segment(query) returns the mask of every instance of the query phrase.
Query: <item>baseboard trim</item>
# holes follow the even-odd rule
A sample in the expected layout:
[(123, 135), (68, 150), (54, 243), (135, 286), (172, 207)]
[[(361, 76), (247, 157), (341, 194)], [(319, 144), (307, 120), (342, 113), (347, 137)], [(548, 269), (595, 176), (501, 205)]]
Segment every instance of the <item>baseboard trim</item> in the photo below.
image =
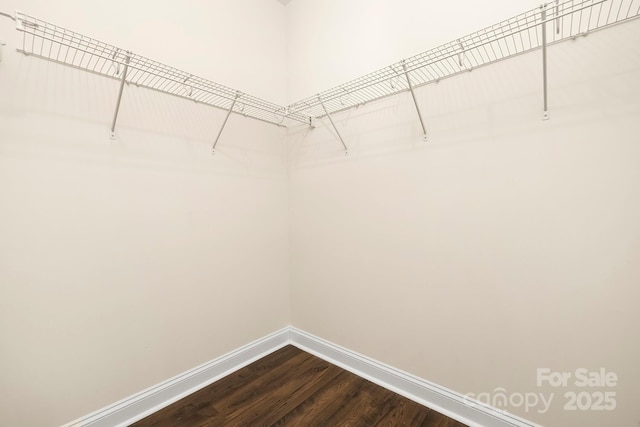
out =
[(294, 327), (286, 327), (195, 368), (88, 415), (66, 424), (61, 427), (125, 427), (189, 395), (263, 357), (289, 344), (299, 348), (377, 384), (472, 427), (539, 427), (537, 424), (498, 410), (453, 391), (427, 381), (330, 342)]
[(64, 425), (63, 427), (124, 427), (149, 415), (193, 393), (247, 365), (289, 344), (289, 328), (287, 327), (268, 335), (242, 347), (143, 391), (93, 413)]
[(464, 396), (458, 393), (409, 374), (293, 327), (290, 327), (290, 340), (292, 345), (323, 359), (370, 381), (450, 417), (471, 427), (540, 427), (531, 422), (488, 406), (480, 402)]

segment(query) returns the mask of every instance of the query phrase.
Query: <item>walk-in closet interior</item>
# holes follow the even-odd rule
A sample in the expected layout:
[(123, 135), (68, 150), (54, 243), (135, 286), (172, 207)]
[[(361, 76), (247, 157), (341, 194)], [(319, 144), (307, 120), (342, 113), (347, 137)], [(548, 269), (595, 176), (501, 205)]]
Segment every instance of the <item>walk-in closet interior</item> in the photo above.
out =
[(269, 0), (153, 1), (0, 0), (0, 426), (126, 426), (290, 344), (469, 426), (640, 427), (640, 0), (559, 0), (541, 4), (532, 0), (440, 1), (402, 0)]

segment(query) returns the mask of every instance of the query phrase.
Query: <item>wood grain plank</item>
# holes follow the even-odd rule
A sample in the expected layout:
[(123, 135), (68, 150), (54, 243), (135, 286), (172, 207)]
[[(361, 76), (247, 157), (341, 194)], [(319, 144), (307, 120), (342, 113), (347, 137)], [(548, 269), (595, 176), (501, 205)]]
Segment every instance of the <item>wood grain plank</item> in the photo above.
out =
[(206, 427), (229, 426), (354, 426), (358, 427), (385, 426), (465, 427), (464, 425), (392, 392), (292, 346), (286, 346), (150, 416), (133, 424), (134, 427)]
[[(304, 358), (309, 358), (307, 354), (293, 346), (287, 346), (282, 349), (270, 354), (259, 360), (237, 371), (161, 410), (133, 424), (136, 427), (166, 427), (179, 425), (192, 426), (197, 424), (199, 418), (195, 418), (191, 421), (184, 418), (185, 407), (194, 408), (200, 408), (199, 411), (203, 411), (206, 406), (211, 414), (214, 410), (216, 415), (210, 415), (210, 419), (226, 419), (226, 414), (214, 408), (221, 403), (224, 397), (244, 388), (258, 377), (274, 370), (289, 361), (290, 363), (297, 356)], [(209, 419), (205, 417), (202, 421)]]
[(278, 426), (287, 425), (316, 426), (325, 425), (333, 425), (331, 421), (335, 413), (348, 402), (352, 395), (356, 393), (359, 386), (358, 377), (346, 371), (342, 371), (333, 381), (323, 387), (297, 407), (286, 415), (273, 424)]
[(410, 400), (399, 395), (395, 394), (394, 397), (394, 401), (390, 410), (373, 425), (382, 427), (403, 426), (420, 426), (431, 410)]
[(266, 384), (258, 390), (258, 394), (254, 396), (256, 399), (252, 405), (250, 411), (243, 411), (240, 413), (230, 413), (227, 421), (237, 421), (244, 425), (263, 425), (265, 414), (268, 414), (287, 405), (287, 401), (309, 382), (311, 383), (330, 367), (330, 364), (318, 358), (312, 357), (300, 364), (290, 369), (283, 375), (278, 376), (275, 380)]
[(343, 369), (328, 363), (328, 367), (314, 377), (309, 379), (304, 385), (294, 391), (285, 399), (270, 409), (269, 413), (263, 416), (263, 421), (264, 425), (275, 425), (277, 421), (309, 399), (314, 394), (328, 384), (336, 379)]
[(432, 410), (427, 415), (420, 426), (424, 427), (455, 427), (457, 421), (447, 417), (437, 412)]

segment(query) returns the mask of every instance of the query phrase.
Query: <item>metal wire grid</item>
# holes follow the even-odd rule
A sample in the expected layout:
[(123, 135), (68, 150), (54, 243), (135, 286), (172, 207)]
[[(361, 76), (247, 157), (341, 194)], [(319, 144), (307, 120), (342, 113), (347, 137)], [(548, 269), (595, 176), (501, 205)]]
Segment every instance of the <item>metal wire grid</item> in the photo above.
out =
[(547, 24), (547, 43), (552, 43), (585, 34), (593, 30), (640, 16), (640, 0), (557, 0), (450, 42), (285, 107), (269, 102), (114, 46), (99, 41), (17, 11), (16, 26), (23, 34), (21, 52), (54, 61), (120, 80), (126, 65), (129, 70), (125, 82), (181, 97), (212, 106), (278, 125), (285, 125), (294, 122), (311, 124), (311, 117), (322, 117), (327, 114), (355, 107), (380, 98), (406, 91), (409, 87), (408, 78), (414, 87), (430, 83), (487, 64), (542, 47), (542, 26)]
[(640, 12), (640, 0), (571, 0), (552, 2), (466, 36), (417, 55), (290, 105), (289, 111), (300, 112), (319, 118), (331, 113), (355, 107), (377, 99), (409, 90), (407, 75), (414, 87), (430, 83), (493, 62), (541, 47), (542, 43), (542, 26), (547, 24), (547, 44), (578, 36), (599, 28), (639, 16)]
[(121, 79), (123, 72), (127, 67), (126, 82), (195, 101), (203, 104), (228, 110), (233, 106), (234, 113), (283, 126), (292, 121), (310, 124), (310, 117), (300, 112), (289, 112), (287, 108), (244, 93), (153, 60), (55, 25), (20, 12), (16, 12), (16, 28), (23, 33), (22, 45), (17, 49), (26, 54), (43, 58), (116, 79)]

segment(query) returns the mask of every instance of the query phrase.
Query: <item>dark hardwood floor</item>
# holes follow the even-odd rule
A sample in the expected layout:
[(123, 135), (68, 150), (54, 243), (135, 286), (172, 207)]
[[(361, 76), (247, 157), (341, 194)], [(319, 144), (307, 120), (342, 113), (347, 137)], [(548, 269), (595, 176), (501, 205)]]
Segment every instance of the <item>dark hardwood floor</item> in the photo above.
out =
[(132, 425), (136, 427), (183, 427), (236, 426), (391, 426), (464, 427), (464, 425), (368, 381), (292, 346), (287, 346), (279, 350)]

